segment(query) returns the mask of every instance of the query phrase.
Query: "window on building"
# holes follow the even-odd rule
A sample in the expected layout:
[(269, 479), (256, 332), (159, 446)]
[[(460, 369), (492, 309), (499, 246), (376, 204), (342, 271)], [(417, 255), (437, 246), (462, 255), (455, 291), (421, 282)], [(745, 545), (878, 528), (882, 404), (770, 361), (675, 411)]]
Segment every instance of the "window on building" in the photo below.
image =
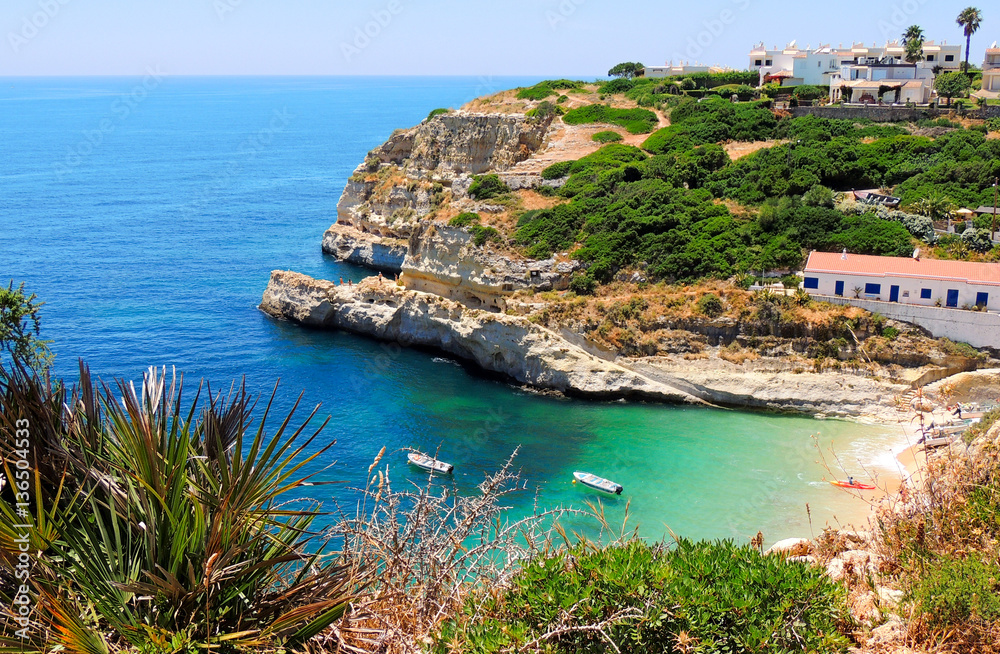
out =
[(803, 285), (805, 289), (818, 289), (819, 285), (819, 279), (814, 277), (805, 277)]
[(989, 298), (988, 293), (981, 292), (977, 293), (976, 306), (979, 307), (987, 307)]
[(865, 295), (879, 295), (881, 292), (881, 285), (873, 283), (866, 283), (865, 288)]
[(954, 55), (946, 55), (945, 57), (945, 61), (948, 62), (953, 62), (954, 60)]
[(760, 59), (756, 59), (754, 65), (757, 66), (761, 66), (762, 64), (762, 60)]
[(935, 61), (935, 55), (931, 54), (930, 54), (926, 56), (926, 61), (931, 62)]
[(771, 59), (767, 59), (765, 65), (768, 66), (772, 66), (772, 61)]
[(931, 299), (932, 297), (932, 290), (928, 288), (923, 288), (925, 289), (921, 289), (920, 298), (923, 299)]

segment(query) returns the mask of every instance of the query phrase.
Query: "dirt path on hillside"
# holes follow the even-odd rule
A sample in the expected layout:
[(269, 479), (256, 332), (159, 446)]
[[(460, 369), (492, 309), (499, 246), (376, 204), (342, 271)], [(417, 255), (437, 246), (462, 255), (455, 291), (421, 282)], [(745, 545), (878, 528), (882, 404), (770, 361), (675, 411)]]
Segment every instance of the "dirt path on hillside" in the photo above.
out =
[[(638, 147), (648, 138), (650, 134), (630, 134), (623, 128), (617, 126), (604, 124), (566, 125), (560, 121), (553, 124), (548, 133), (546, 146), (526, 160), (515, 165), (510, 172), (523, 174), (539, 173), (545, 168), (555, 163), (580, 159), (598, 150), (602, 145), (591, 140), (594, 134), (603, 131), (615, 131), (624, 137), (622, 143)], [(655, 110), (658, 120), (657, 130), (669, 126), (670, 122), (661, 112)]]

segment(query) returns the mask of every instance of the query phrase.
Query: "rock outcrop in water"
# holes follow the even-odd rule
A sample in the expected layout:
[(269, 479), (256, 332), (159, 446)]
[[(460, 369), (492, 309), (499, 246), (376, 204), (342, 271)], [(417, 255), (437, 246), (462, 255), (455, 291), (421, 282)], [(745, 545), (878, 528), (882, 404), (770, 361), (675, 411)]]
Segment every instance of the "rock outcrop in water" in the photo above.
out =
[(702, 403), (697, 398), (661, 382), (657, 382), (613, 363), (596, 358), (550, 331), (524, 319), (473, 309), (435, 295), (404, 289), (387, 280), (370, 278), (355, 286), (338, 285), (292, 272), (274, 271), (259, 307), (266, 313), (311, 327), (341, 329), (407, 345), (431, 347), (474, 363), (483, 369), (505, 375), (519, 382), (572, 395), (606, 399), (631, 398), (673, 402)]
[[(564, 262), (559, 270), (555, 262), (518, 262), (489, 254), (482, 248), (470, 247), (470, 234), (464, 229), (450, 229), (428, 217), (438, 207), (460, 201), (472, 202), (467, 193), (474, 174), (503, 172), (530, 157), (543, 146), (551, 119), (537, 120), (514, 114), (483, 114), (455, 112), (434, 117), (410, 129), (396, 131), (384, 145), (372, 150), (347, 183), (338, 205), (338, 222), (325, 233), (322, 250), (342, 260), (393, 273), (403, 273), (407, 287), (423, 290), (468, 303), (472, 307), (500, 307), (502, 297), (523, 287), (544, 290), (565, 289), (575, 266)], [(538, 175), (511, 175), (511, 188), (531, 188), (543, 182)]]

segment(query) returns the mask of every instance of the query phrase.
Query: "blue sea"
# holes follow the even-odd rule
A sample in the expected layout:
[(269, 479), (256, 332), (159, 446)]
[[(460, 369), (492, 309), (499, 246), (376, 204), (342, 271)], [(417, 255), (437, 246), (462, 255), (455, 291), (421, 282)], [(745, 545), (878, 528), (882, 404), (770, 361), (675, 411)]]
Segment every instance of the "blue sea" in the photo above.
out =
[(414, 125), (437, 107), (458, 107), (479, 95), (539, 81), (525, 78), (7, 78), (0, 80), (0, 279), (23, 282), (46, 303), (42, 313), (43, 337), (52, 341), (56, 374), (74, 380), (80, 358), (101, 378), (139, 380), (147, 366), (177, 368), (191, 390), (202, 379), (218, 392), (243, 379), (252, 392), (268, 395), (277, 384), (277, 408), (287, 411), (302, 394), (302, 419), (318, 403), (320, 419), (331, 418), (316, 447), (337, 441), (313, 470), (342, 484), (310, 488), (329, 511), (337, 504), (351, 510), (370, 463), (382, 447), (395, 482), (423, 482), (426, 476), (407, 467), (400, 448), (419, 447), (455, 464), (457, 491), (472, 494), (487, 472), (498, 469), (515, 449), (526, 489), (512, 500), (512, 516), (528, 511), (534, 504), (583, 508), (597, 496), (571, 484), (573, 470), (590, 471), (625, 485), (623, 496), (601, 498), (612, 524), (626, 516), (646, 537), (749, 538), (761, 529), (767, 541), (819, 532), (826, 521), (842, 521), (864, 515), (866, 505), (823, 481), (833, 477), (819, 461), (823, 454), (838, 475), (865, 477), (863, 466), (891, 477), (899, 431), (789, 416), (636, 403), (594, 403), (543, 396), (474, 373), (453, 360), (348, 334), (311, 331), (267, 317), (256, 309), (272, 269), (290, 269), (321, 278), (359, 280), (371, 273), (321, 254), (321, 235), (336, 219), (336, 205), (348, 176), (369, 151), (397, 129)]

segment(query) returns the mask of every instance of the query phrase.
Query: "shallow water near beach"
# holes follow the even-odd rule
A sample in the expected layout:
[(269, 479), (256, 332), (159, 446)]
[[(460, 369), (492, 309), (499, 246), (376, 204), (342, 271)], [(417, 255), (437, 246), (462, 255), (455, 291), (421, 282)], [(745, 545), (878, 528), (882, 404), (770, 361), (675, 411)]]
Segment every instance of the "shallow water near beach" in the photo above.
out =
[[(466, 494), (515, 451), (526, 490), (510, 499), (516, 516), (534, 506), (583, 508), (598, 495), (572, 484), (573, 470), (589, 471), (622, 483), (625, 493), (601, 498), (613, 526), (628, 514), (643, 536), (747, 539), (761, 529), (767, 542), (790, 536), (818, 534), (825, 522), (863, 516), (865, 503), (823, 481), (833, 477), (819, 461), (822, 451), (838, 476), (897, 473), (891, 451), (904, 439), (900, 430), (768, 414), (646, 404), (582, 402), (537, 394), (469, 372), (456, 362), (427, 352), (401, 349), (349, 334), (310, 331), (268, 318), (256, 309), (272, 269), (291, 269), (325, 279), (358, 281), (369, 273), (321, 254), (321, 234), (335, 220), (337, 202), (347, 178), (366, 153), (399, 128), (414, 125), (436, 107), (458, 106), (480, 95), (538, 80), (493, 78), (169, 78), (140, 94), (141, 80), (120, 78), (0, 79), (0, 278), (22, 281), (44, 300), (43, 337), (53, 340), (57, 374), (74, 379), (80, 357), (102, 378), (139, 379), (147, 365), (177, 367), (192, 387), (203, 378), (217, 391), (244, 377), (251, 392), (268, 394), (279, 379), (276, 406), (287, 411), (302, 393), (303, 419), (317, 402), (330, 421), (316, 445), (338, 441), (312, 470), (343, 484), (308, 488), (317, 499), (351, 508), (371, 462), (383, 445), (394, 483), (423, 482), (426, 475), (405, 465), (404, 447), (421, 447), (456, 465), (453, 483)], [(573, 518), (568, 525), (591, 534), (594, 522)]]

